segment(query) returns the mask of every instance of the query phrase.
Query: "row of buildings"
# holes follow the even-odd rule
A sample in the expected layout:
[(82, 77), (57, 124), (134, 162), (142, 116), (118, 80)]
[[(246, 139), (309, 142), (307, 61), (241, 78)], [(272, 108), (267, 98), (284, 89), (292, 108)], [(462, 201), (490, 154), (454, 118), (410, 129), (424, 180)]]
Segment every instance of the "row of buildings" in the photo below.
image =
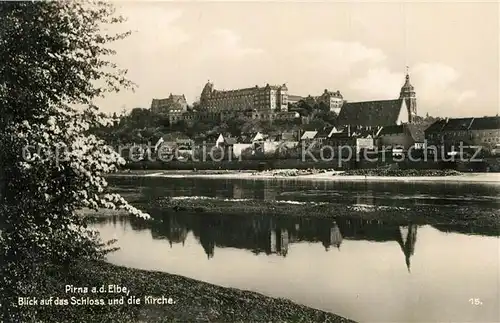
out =
[(255, 87), (223, 91), (215, 89), (213, 83), (208, 82), (204, 87), (200, 96), (200, 101), (198, 106), (194, 109), (188, 111), (188, 105), (184, 95), (171, 95), (164, 99), (153, 99), (151, 106), (151, 111), (167, 116), (171, 124), (181, 120), (187, 121), (202, 120), (206, 120), (223, 121), (236, 116), (250, 119), (269, 120), (267, 121), (280, 120), (292, 120), (299, 117), (299, 113), (288, 110), (288, 90), (285, 84), (277, 86), (268, 84), (263, 87), (255, 86)]
[[(316, 102), (321, 102), (327, 105), (331, 111), (336, 113), (343, 122), (359, 125), (360, 120), (367, 126), (389, 125), (399, 120), (409, 122), (416, 116), (416, 98), (414, 89), (407, 74), (405, 83), (401, 89), (398, 99), (391, 100), (356, 102), (347, 102), (339, 91), (330, 91), (326, 89), (321, 95), (313, 97), (305, 97), (289, 94), (286, 84), (278, 85), (269, 85), (230, 90), (217, 90), (212, 83), (208, 81), (201, 92), (199, 106), (189, 111), (185, 95), (172, 95), (163, 99), (152, 99), (151, 110), (157, 113), (167, 115), (171, 123), (182, 120), (188, 121), (208, 119), (222, 121), (236, 116), (246, 118), (270, 121), (277, 120), (293, 120), (300, 117), (299, 113), (291, 108), (291, 104), (307, 99), (312, 99)], [(369, 110), (371, 118), (365, 119), (359, 118)]]
[(172, 154), (176, 149), (180, 153), (192, 154), (197, 147), (203, 147), (208, 151), (216, 147), (221, 148), (230, 156), (240, 158), (245, 151), (253, 153), (260, 152), (266, 155), (273, 155), (277, 152), (311, 147), (311, 151), (319, 150), (327, 146), (337, 148), (349, 146), (358, 154), (363, 150), (389, 150), (399, 154), (412, 150), (423, 150), (433, 146), (444, 152), (456, 151), (461, 148), (480, 148), (494, 155), (500, 154), (500, 117), (482, 117), (480, 118), (467, 118), (445, 119), (439, 120), (429, 126), (418, 124), (406, 123), (372, 128), (357, 126), (328, 127), (313, 131), (291, 131), (268, 133), (248, 133), (237, 137), (233, 137), (223, 134), (215, 134), (195, 141), (182, 136), (175, 140), (159, 140), (156, 145), (161, 154)]
[[(236, 156), (246, 149), (257, 146), (270, 153), (277, 147), (294, 147), (300, 144), (306, 145), (353, 146), (357, 151), (379, 147), (399, 147), (398, 149), (407, 150), (411, 148), (424, 149), (426, 144), (451, 148), (461, 145), (487, 148), (493, 152), (500, 143), (500, 120), (498, 116), (492, 117), (448, 118), (439, 120), (430, 126), (417, 123), (417, 102), (415, 90), (407, 73), (403, 84), (396, 99), (356, 102), (347, 102), (339, 91), (334, 92), (326, 90), (314, 100), (326, 103), (337, 115), (337, 126), (308, 132), (291, 134), (290, 133), (248, 134), (235, 138), (222, 134), (216, 134), (213, 138), (205, 140), (205, 145), (211, 141), (213, 145), (230, 147)], [(275, 86), (271, 85), (226, 91), (216, 90), (212, 83), (208, 82), (201, 93), (199, 107), (193, 111), (188, 111), (188, 106), (184, 95), (171, 95), (165, 99), (154, 99), (150, 108), (155, 112), (167, 114), (172, 122), (179, 120), (209, 119), (222, 121), (237, 116), (263, 120), (291, 120), (299, 117), (298, 113), (290, 110), (290, 105), (305, 98), (289, 94), (286, 84)]]
[(430, 125), (422, 124), (403, 123), (388, 126), (374, 127), (371, 132), (366, 127), (348, 126), (338, 129), (334, 127), (323, 129), (319, 131), (309, 131), (304, 134), (301, 139), (320, 144), (334, 146), (354, 146), (358, 152), (362, 149), (386, 148), (406, 151), (410, 149), (421, 150), (432, 147), (436, 147), (445, 152), (456, 151), (461, 147), (466, 148), (480, 148), (493, 154), (498, 154), (500, 146), (500, 117), (447, 118), (438, 120)]

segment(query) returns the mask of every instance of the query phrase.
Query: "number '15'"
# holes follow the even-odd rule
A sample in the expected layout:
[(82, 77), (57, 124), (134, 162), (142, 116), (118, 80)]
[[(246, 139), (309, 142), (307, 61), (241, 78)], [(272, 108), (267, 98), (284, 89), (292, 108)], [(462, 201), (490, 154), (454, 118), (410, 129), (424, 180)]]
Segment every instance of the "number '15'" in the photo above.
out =
[(470, 298), (469, 301), (470, 304), (475, 305), (481, 305), (483, 304), (481, 300), (478, 298)]

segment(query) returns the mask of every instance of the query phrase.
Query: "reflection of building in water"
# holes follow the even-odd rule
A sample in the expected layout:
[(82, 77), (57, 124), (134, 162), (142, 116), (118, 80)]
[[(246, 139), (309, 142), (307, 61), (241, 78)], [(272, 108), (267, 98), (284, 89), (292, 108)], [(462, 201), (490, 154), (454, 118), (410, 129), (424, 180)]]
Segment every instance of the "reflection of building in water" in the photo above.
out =
[(280, 229), (276, 230), (271, 230), (269, 234), (269, 253), (274, 254), (282, 255), (284, 257), (286, 256), (288, 252), (289, 238), (288, 230), (286, 229)]
[(153, 239), (167, 239), (171, 247), (173, 243), (181, 243), (184, 245), (186, 238), (187, 238), (188, 230), (186, 226), (179, 223), (173, 216), (169, 216), (163, 223), (159, 224), (159, 223), (152, 227), (151, 232)]
[(277, 191), (269, 181), (265, 181), (255, 180), (252, 184), (251, 192), (253, 192), (252, 196), (251, 197), (256, 199), (265, 200), (275, 200), (277, 195)]
[(199, 241), (203, 248), (208, 259), (213, 258), (214, 254), (215, 244), (214, 233), (212, 229), (210, 228), (206, 228), (206, 230), (202, 230), (199, 235)]
[[(136, 217), (131, 217), (128, 223), (130, 223), (131, 228), (135, 231), (138, 231), (149, 230), (149, 227), (147, 223), (141, 219)], [(122, 217), (118, 220), (122, 223), (124, 231), (125, 231), (128, 229), (128, 225), (124, 225), (128, 222), (124, 222), (124, 218)]]
[(236, 183), (234, 183), (233, 186), (233, 199), (243, 199), (243, 190), (240, 184)]
[(272, 200), (272, 201), (276, 200), (277, 194), (277, 190), (273, 187), (271, 182), (269, 181), (264, 181), (264, 187), (263, 191), (264, 194), (263, 199), (267, 201)]
[(330, 248), (330, 246), (333, 246), (339, 249), (343, 239), (343, 237), (340, 231), (340, 229), (335, 221), (330, 225), (325, 225), (323, 230), (327, 230), (325, 235), (323, 232), (322, 237), (321, 239), (324, 247), (327, 252)]
[(356, 204), (365, 205), (374, 205), (374, 201), (373, 192), (368, 190), (367, 191), (361, 192), (356, 195)]
[(304, 217), (286, 218), (263, 215), (241, 216), (224, 216), (204, 214), (181, 214), (183, 215), (165, 214), (164, 221), (154, 225), (151, 230), (154, 239), (167, 239), (172, 243), (185, 242), (188, 232), (191, 230), (203, 248), (208, 258), (214, 257), (215, 247), (224, 248), (234, 248), (250, 250), (256, 254), (263, 253), (287, 256), (289, 243), (308, 242), (322, 243), (326, 250), (335, 247), (339, 249), (344, 240), (361, 240), (381, 242), (392, 241), (398, 242), (404, 254), (408, 269), (410, 268), (410, 258), (414, 252), (416, 240), (417, 227), (413, 225), (402, 227), (387, 224), (378, 220), (347, 219), (339, 218), (335, 220), (331, 219), (318, 219)]
[(277, 249), (276, 232), (277, 231), (273, 230), (270, 233), (270, 253), (275, 253)]
[(417, 236), (417, 225), (411, 225), (407, 226), (399, 226), (400, 236), (398, 242), (405, 256), (405, 261), (409, 272), (410, 270), (410, 258), (414, 255)]
[(409, 227), (407, 226), (400, 226), (399, 229), (401, 236), (402, 244), (404, 245), (406, 243), (408, 236), (409, 231)]
[(278, 254), (282, 255), (284, 257), (287, 255), (288, 251), (289, 241), (289, 237), (288, 230), (284, 229), (283, 229), (279, 231), (281, 232), (280, 236), (278, 250)]
[(187, 228), (181, 225), (176, 221), (174, 217), (169, 217), (169, 230), (170, 228), (169, 233), (168, 239), (170, 243), (170, 246), (172, 246), (172, 243), (181, 243), (184, 245), (188, 232)]
[(340, 246), (342, 243), (343, 238), (339, 228), (336, 222), (334, 222), (334, 226), (330, 229), (331, 235), (331, 244), (335, 247), (339, 249), (340, 249)]

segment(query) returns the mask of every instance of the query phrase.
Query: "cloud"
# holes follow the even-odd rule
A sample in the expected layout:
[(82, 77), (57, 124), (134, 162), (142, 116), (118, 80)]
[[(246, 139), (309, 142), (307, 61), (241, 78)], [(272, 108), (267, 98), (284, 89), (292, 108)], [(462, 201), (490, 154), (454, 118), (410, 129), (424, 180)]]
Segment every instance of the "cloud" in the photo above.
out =
[(203, 40), (197, 53), (198, 60), (219, 59), (237, 59), (246, 58), (250, 56), (255, 56), (264, 53), (264, 50), (259, 48), (246, 47), (242, 42), (242, 37), (233, 31), (226, 29), (217, 29), (212, 31), (208, 37)]
[(470, 90), (468, 90), (463, 92), (457, 97), (457, 101), (460, 105), (463, 102), (473, 99), (477, 96), (477, 95), (476, 91)]
[(183, 10), (170, 10), (158, 5), (152, 3), (148, 5), (129, 4), (120, 8), (120, 13), (128, 18), (123, 27), (132, 31), (132, 35), (123, 41), (127, 51), (138, 52), (142, 54), (156, 54), (164, 52), (167, 50), (173, 49), (181, 44), (185, 43), (191, 39), (190, 35), (176, 25), (178, 21), (183, 15)]
[(427, 87), (437, 90), (447, 89), (448, 87), (459, 79), (459, 73), (453, 68), (447, 65), (439, 63), (423, 63), (415, 66), (415, 68), (412, 68), (412, 74), (414, 74), (419, 81)]
[(173, 59), (183, 49), (183, 45), (191, 40), (190, 36), (180, 25), (180, 21), (184, 16), (184, 11), (169, 8), (159, 3), (149, 2), (143, 3), (126, 2), (117, 4), (117, 14), (123, 15), (127, 20), (124, 24), (116, 24), (117, 32), (133, 31), (130, 36), (111, 45), (118, 53), (112, 59), (121, 68), (127, 68), (128, 72), (127, 77), (138, 85), (135, 92), (123, 91), (118, 94), (109, 94), (109, 100), (96, 100), (97, 104), (103, 105), (107, 102), (120, 101), (114, 108), (126, 103), (128, 110), (137, 106), (148, 107), (152, 98), (168, 96), (169, 92), (179, 91), (166, 82), (173, 75), (178, 75), (183, 72), (181, 65)]
[(353, 68), (360, 67), (360, 64), (377, 64), (382, 62), (387, 58), (381, 49), (368, 47), (358, 42), (349, 42), (326, 40), (317, 40), (305, 43), (298, 47), (297, 52), (301, 57), (301, 61), (306, 62), (313, 67), (319, 68), (322, 70), (341, 74), (346, 73), (350, 73)]
[(398, 95), (401, 87), (404, 76), (404, 73), (395, 73), (391, 71), (386, 67), (376, 67), (368, 70), (365, 76), (354, 80), (350, 83), (350, 88), (356, 91), (364, 99), (389, 98), (393, 98)]
[[(417, 94), (417, 99), (421, 102), (420, 106), (431, 114), (440, 115), (452, 115), (456, 114), (457, 110), (460, 106), (466, 107), (476, 95), (475, 91), (468, 89), (463, 89), (459, 84), (462, 75), (452, 67), (441, 63), (422, 63), (416, 65), (412, 72), (412, 78)], [(463, 111), (468, 109), (460, 109)]]
[[(404, 83), (404, 71), (394, 71), (390, 68), (386, 54), (378, 48), (372, 48), (358, 42), (347, 42), (332, 40), (318, 40), (305, 43), (297, 47), (296, 52), (300, 58), (296, 66), (307, 64), (309, 68), (303, 71), (310, 82), (328, 77), (335, 80), (343, 80), (336, 86), (344, 89), (348, 94), (347, 100), (353, 101), (391, 99), (398, 98), (401, 87)], [(420, 114), (428, 112), (434, 115), (453, 115), (457, 106), (465, 106), (476, 97), (476, 92), (469, 89), (461, 89), (459, 84), (461, 74), (451, 66), (435, 62), (421, 62), (411, 68), (411, 83), (416, 89), (418, 110)], [(307, 91), (315, 91), (309, 87)], [(316, 87), (316, 83), (310, 85)]]

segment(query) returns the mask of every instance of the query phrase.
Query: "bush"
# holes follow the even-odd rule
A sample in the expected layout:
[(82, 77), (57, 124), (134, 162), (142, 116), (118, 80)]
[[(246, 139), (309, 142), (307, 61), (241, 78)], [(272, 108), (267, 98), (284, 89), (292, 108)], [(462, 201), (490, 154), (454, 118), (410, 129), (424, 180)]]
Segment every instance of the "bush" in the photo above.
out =
[[(114, 69), (114, 65), (104, 58), (114, 53), (105, 47), (107, 43), (124, 37), (128, 34), (102, 36), (100, 29), (103, 24), (122, 22), (121, 18), (114, 15), (112, 5), (100, 3), (91, 5), (70, 1), (58, 2), (18, 2), (2, 3), (0, 10), (0, 55), (2, 62), (0, 69), (0, 171), (0, 264), (0, 286), (1, 322), (18, 322), (37, 321), (36, 313), (31, 306), (17, 306), (17, 297), (40, 295), (49, 283), (47, 273), (55, 268), (64, 272), (76, 261), (102, 259), (111, 249), (101, 241), (97, 233), (87, 228), (86, 218), (77, 215), (76, 210), (83, 208), (121, 208), (140, 216), (149, 217), (130, 205), (117, 194), (105, 194), (107, 183), (103, 175), (116, 170), (125, 161), (101, 140), (87, 133), (90, 128), (112, 124), (109, 119), (103, 117), (91, 103), (94, 98), (108, 92), (131, 86), (122, 73)], [(84, 111), (76, 110), (73, 105), (88, 106)], [(98, 78), (105, 86), (97, 85)], [(19, 46), (19, 39), (23, 40), (23, 46)]]

